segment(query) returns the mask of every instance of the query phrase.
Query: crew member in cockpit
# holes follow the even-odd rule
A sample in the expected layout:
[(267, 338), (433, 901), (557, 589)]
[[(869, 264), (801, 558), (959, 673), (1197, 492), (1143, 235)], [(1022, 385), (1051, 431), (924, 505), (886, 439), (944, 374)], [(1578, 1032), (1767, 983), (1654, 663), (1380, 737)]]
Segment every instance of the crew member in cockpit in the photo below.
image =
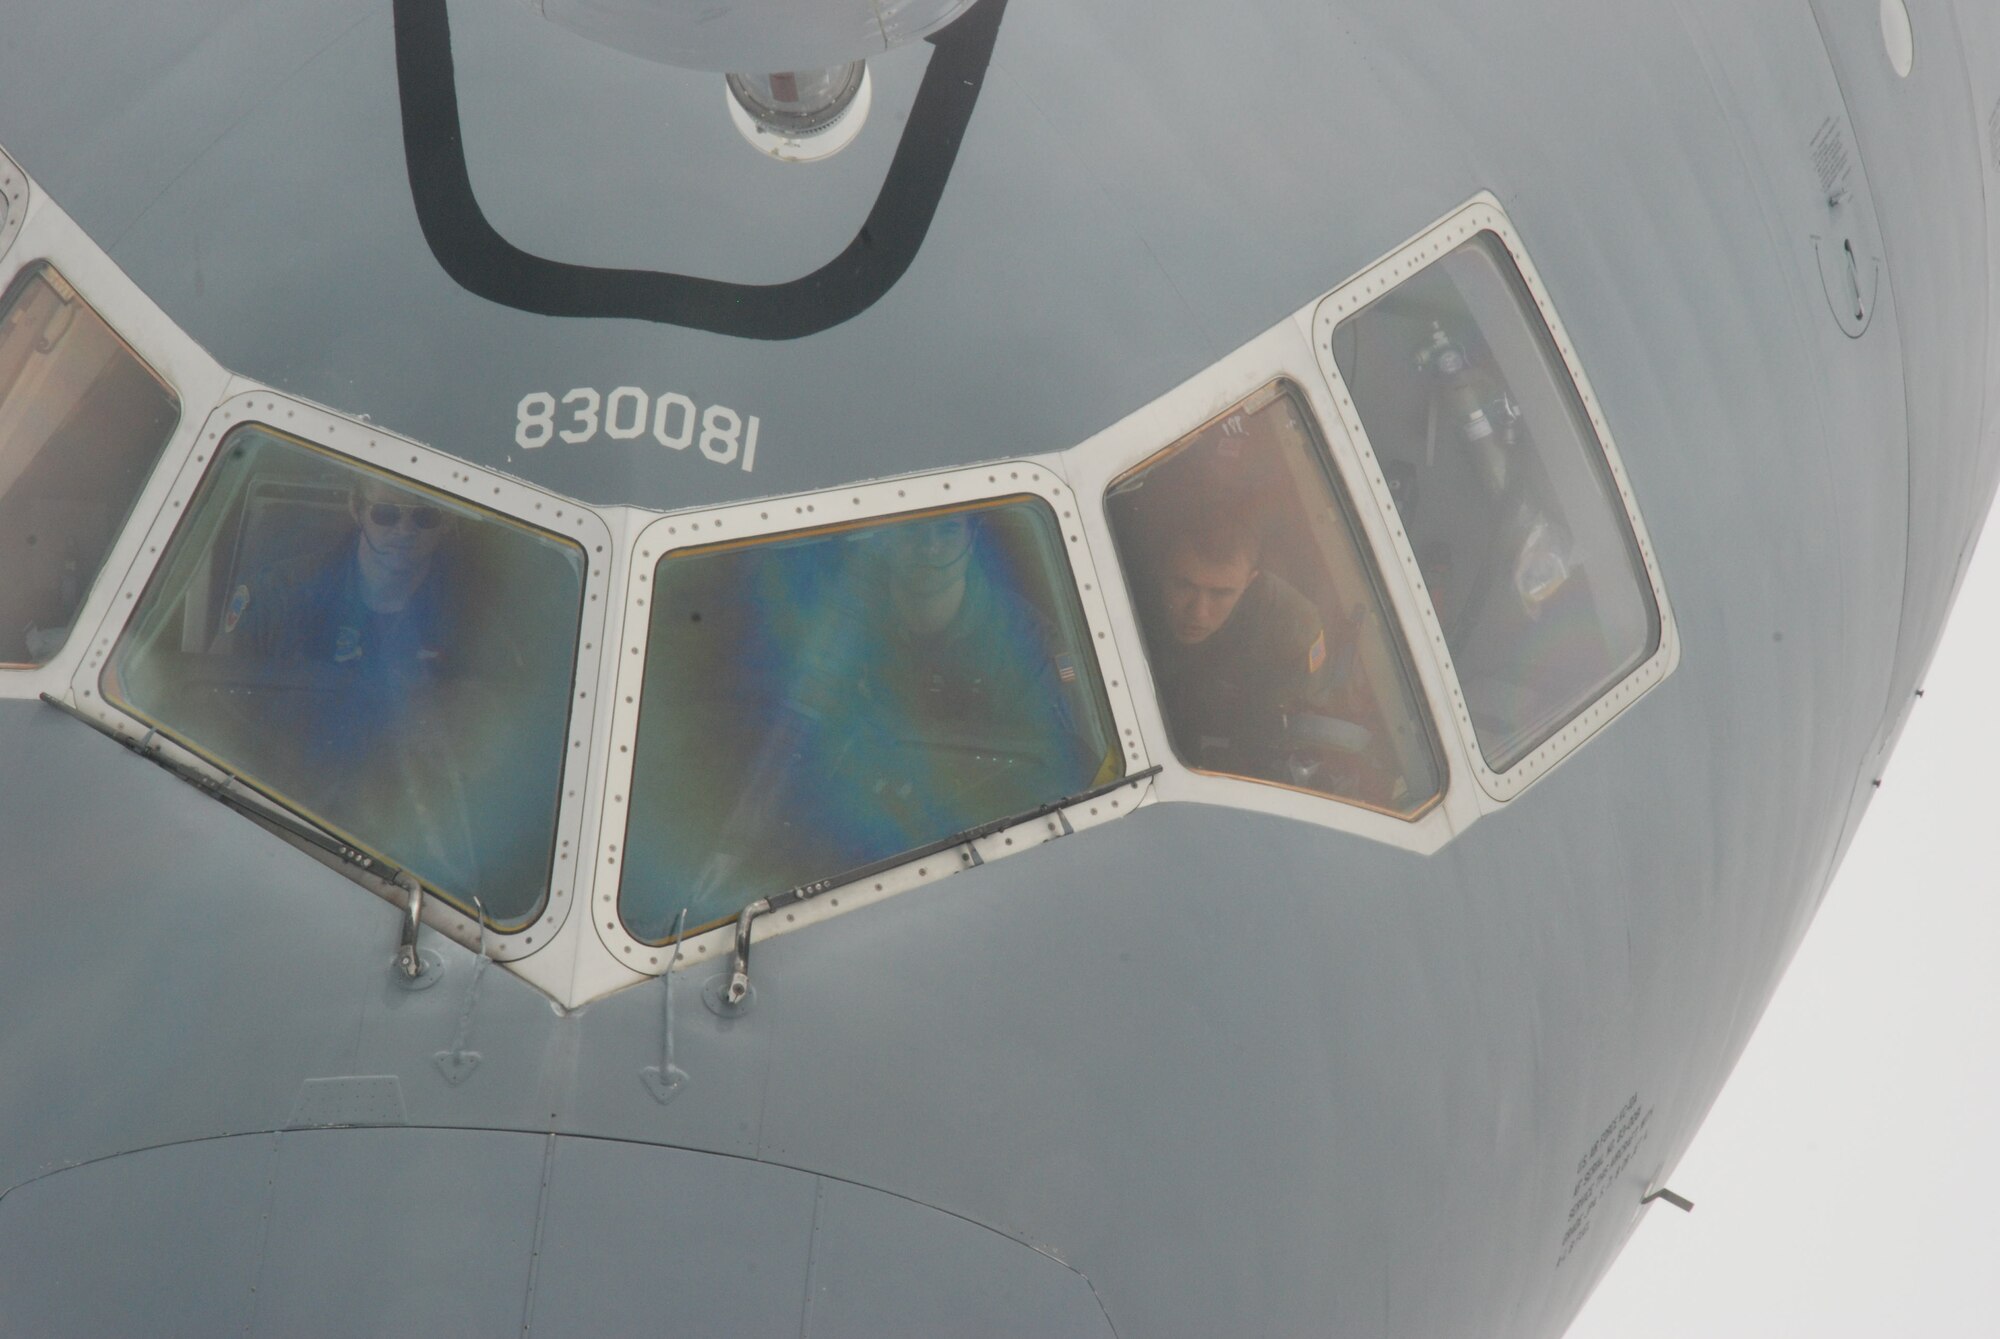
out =
[(385, 480), (371, 476), (363, 479), (350, 497), (349, 510), (355, 525), (354, 537), (330, 551), (293, 559), (234, 589), (224, 613), (220, 649), (231, 655), (275, 663), (294, 661), (337, 667), (349, 676), (410, 682), (434, 678), (451, 651), (451, 610), (441, 550), (454, 527), (450, 513)]
[(872, 621), (877, 630), (858, 674), (856, 688), (868, 700), (911, 720), (978, 731), (996, 743), (1031, 738), (1060, 747), (1064, 756), (1044, 760), (1050, 771), (1073, 771), (1082, 749), (1066, 685), (1076, 682), (1073, 656), (1057, 650), (1047, 621), (1021, 597), (999, 586), (985, 564), (974, 562), (978, 519), (957, 512), (900, 524), (887, 533), (887, 571)]
[(1288, 781), (1287, 754), (1294, 742), (1286, 726), (1293, 715), (1325, 715), (1333, 695), (1330, 644), (1319, 609), (1276, 573), (1261, 569), (1262, 545), (1253, 521), (1247, 516), (1213, 508), (1168, 529), (1155, 570), (1148, 642), (1165, 721), (1177, 752), (1195, 767), (1266, 779)]
[(477, 869), (452, 718), (468, 715), (462, 684), (443, 682), (456, 666), (456, 588), (447, 545), (455, 529), (453, 515), (419, 495), (374, 476), (364, 476), (349, 497), (353, 536), (328, 549), (282, 562), (232, 591), (216, 649), (250, 670), (243, 695), (270, 740), (288, 740), (291, 756), (272, 776), (309, 809), (408, 855), (426, 877), (463, 889), (473, 886)]
[[(904, 521), (883, 528), (819, 593), (820, 617), (844, 630), (844, 636), (820, 637), (815, 669), (795, 681), (791, 705), (816, 720), (813, 757), (841, 783), (871, 793), (865, 822), (905, 829), (898, 840), (943, 836), (955, 828), (1061, 797), (1089, 785), (1099, 765), (1079, 732), (1072, 696), (1081, 688), (1074, 648), (1061, 648), (1047, 618), (1008, 583), (994, 546), (982, 541), (980, 515), (957, 512)], [(863, 844), (892, 841), (887, 833)]]
[(833, 874), (1082, 791), (1108, 763), (1085, 743), (1072, 699), (1085, 688), (1076, 648), (1062, 646), (1046, 618), (1006, 581), (1005, 564), (980, 534), (981, 517), (949, 512), (883, 526), (844, 554), (831, 553), (832, 540), (775, 556), (762, 606), (774, 663), (785, 677), (729, 816), (715, 828), (715, 848), (691, 886), (695, 907), (716, 902), (748, 862)]

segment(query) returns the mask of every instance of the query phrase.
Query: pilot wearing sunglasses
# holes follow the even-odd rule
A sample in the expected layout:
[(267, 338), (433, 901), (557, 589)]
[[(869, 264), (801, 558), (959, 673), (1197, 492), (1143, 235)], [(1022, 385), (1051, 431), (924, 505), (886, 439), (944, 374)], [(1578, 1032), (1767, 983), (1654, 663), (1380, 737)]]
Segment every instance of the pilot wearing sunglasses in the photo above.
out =
[(476, 886), (479, 871), (454, 723), (472, 710), (463, 675), (470, 654), (460, 640), (463, 571), (452, 561), (457, 519), (430, 499), (376, 475), (360, 475), (349, 494), (346, 519), (353, 524), (331, 545), (279, 562), (234, 588), (225, 607), (216, 649), (241, 669), (234, 702), (245, 719), (256, 723), (268, 753), (263, 774), (311, 812), (400, 853), (398, 858), (430, 879), (463, 888)]
[(338, 667), (357, 678), (385, 679), (403, 685), (434, 677), (448, 653), (451, 636), (444, 549), (454, 527), (453, 516), (425, 498), (381, 478), (370, 476), (358, 483), (348, 502), (355, 533), (332, 550), (283, 564), (233, 591), (222, 619), (222, 650), (271, 663), (295, 660)]

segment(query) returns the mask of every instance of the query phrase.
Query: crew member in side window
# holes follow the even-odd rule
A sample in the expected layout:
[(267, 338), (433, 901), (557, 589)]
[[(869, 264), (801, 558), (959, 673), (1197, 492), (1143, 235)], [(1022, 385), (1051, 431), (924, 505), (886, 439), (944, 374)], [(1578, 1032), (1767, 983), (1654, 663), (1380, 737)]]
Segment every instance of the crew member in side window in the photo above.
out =
[(1322, 742), (1314, 734), (1338, 735), (1342, 721), (1316, 731), (1302, 722), (1315, 719), (1331, 721), (1335, 654), (1319, 610), (1279, 575), (1261, 568), (1261, 538), (1248, 516), (1210, 509), (1169, 530), (1158, 566), (1154, 616), (1153, 670), (1170, 736), (1182, 759), (1203, 769), (1284, 782), (1305, 781), (1295, 773)]

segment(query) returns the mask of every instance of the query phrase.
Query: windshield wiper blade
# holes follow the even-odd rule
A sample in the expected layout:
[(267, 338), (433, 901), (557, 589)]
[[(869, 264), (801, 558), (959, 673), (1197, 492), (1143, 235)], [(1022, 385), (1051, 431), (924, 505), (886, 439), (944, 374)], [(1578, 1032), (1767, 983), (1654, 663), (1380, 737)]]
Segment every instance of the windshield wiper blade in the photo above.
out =
[[(757, 918), (772, 911), (806, 901), (929, 856), (961, 846), (967, 846), (988, 835), (1053, 814), (1062, 818), (1064, 836), (1074, 833), (1063, 812), (1071, 807), (1150, 779), (1164, 770), (1160, 764), (1019, 812), (973, 825), (937, 840), (750, 903), (737, 916), (732, 971), (722, 994), (721, 1003), (732, 1010), (742, 1008), (749, 994), (748, 961), (752, 925)], [(974, 850), (974, 863), (982, 863)]]
[(137, 740), (115, 730), (68, 703), (44, 692), (40, 699), (245, 816), (269, 824), (347, 864), (401, 888), (413, 877), (404, 869), (351, 845), (330, 829), (284, 808), (251, 788), (238, 789), (239, 776), (219, 767), (226, 779), (220, 782), (146, 745), (154, 731)]
[[(1157, 764), (1150, 768), (1019, 812), (974, 825), (927, 844), (882, 858), (823, 879), (799, 886), (765, 900), (769, 910), (776, 910), (869, 878), (921, 858), (971, 844), (988, 835), (1049, 815), (1060, 815), (1070, 807), (1144, 781), (1158, 774), (1163, 768)], [(1064, 817), (1064, 836), (1072, 833)]]

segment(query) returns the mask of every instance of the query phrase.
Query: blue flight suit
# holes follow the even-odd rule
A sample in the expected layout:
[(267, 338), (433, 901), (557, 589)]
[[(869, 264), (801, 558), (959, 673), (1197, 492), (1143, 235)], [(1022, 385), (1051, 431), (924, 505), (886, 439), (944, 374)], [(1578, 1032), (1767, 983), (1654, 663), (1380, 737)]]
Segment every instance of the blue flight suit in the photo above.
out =
[(441, 556), (402, 610), (386, 614), (369, 609), (364, 597), (357, 550), (350, 544), (276, 565), (231, 593), (216, 649), (239, 662), (255, 662), (267, 738), (256, 746), (274, 765), (257, 769), (311, 814), (438, 883), (466, 889), (476, 879), (462, 775), (448, 715), (457, 697), (450, 684), (457, 621), (446, 593), (453, 589), (450, 566)]

